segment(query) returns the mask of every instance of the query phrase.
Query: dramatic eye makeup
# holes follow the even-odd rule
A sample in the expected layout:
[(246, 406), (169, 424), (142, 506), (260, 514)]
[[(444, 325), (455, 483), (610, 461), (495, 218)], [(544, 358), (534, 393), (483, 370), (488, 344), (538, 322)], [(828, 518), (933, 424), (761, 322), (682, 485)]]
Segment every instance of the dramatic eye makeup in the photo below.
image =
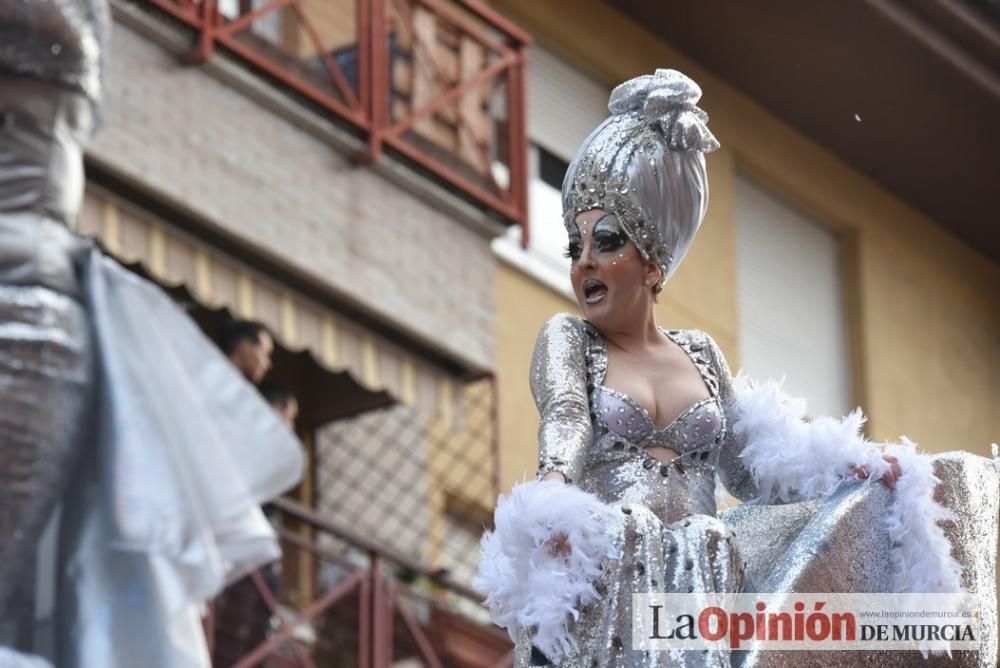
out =
[(564, 249), (563, 256), (575, 261), (579, 259), (582, 253), (581, 236), (579, 229), (579, 227), (574, 224), (573, 230), (569, 234), (567, 246)]
[(605, 214), (593, 225), (592, 239), (598, 252), (611, 252), (616, 251), (623, 247), (629, 239), (613, 214)]

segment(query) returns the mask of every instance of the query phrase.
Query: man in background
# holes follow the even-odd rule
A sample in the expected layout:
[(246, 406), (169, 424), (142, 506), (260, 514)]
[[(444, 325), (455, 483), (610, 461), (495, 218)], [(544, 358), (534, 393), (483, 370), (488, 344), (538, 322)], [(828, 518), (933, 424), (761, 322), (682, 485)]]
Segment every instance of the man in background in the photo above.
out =
[(263, 324), (247, 320), (235, 320), (226, 324), (223, 329), (220, 341), (220, 347), (236, 368), (254, 385), (258, 385), (270, 369), (272, 363), (271, 358), (274, 348), (273, 338)]

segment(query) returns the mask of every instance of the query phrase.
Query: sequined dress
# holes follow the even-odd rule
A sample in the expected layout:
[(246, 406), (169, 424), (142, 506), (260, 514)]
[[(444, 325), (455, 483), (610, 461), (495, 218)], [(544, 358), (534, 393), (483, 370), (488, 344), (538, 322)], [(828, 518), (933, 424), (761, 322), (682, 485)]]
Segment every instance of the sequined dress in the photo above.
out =
[[(583, 608), (570, 630), (578, 649), (557, 665), (586, 668), (611, 667), (737, 666), (748, 668), (794, 665), (853, 666), (994, 666), (997, 645), (995, 567), (1000, 462), (965, 453), (944, 453), (933, 460), (942, 504), (957, 513), (946, 533), (963, 568), (962, 587), (977, 593), (983, 621), (980, 651), (961, 651), (924, 660), (916, 651), (750, 651), (734, 653), (699, 651), (645, 652), (631, 649), (631, 598), (633, 593), (738, 592), (894, 592), (891, 568), (893, 546), (883, 524), (893, 495), (886, 486), (847, 482), (826, 499), (807, 498), (779, 505), (745, 504), (716, 514), (716, 476), (730, 494), (742, 500), (763, 497), (756, 478), (743, 463), (747, 436), (735, 434), (740, 404), (726, 360), (710, 336), (698, 330), (661, 330), (663, 335), (682, 348), (700, 374), (710, 396), (685, 409), (669, 426), (658, 430), (649, 414), (629, 396), (603, 385), (608, 363), (607, 344), (597, 328), (577, 317), (560, 313), (549, 320), (538, 336), (529, 381), (541, 417), (539, 477), (553, 470), (610, 506), (613, 519), (606, 528), (620, 552), (620, 559), (607, 559), (595, 588), (600, 598)], [(514, 666), (551, 665), (533, 649), (527, 632), (518, 632)], [(680, 456), (665, 465), (646, 451), (651, 446), (667, 446)]]
[[(622, 554), (621, 560), (609, 560), (596, 587), (601, 599), (583, 609), (574, 631), (579, 653), (565, 658), (561, 666), (728, 666), (729, 656), (718, 652), (646, 652), (630, 650), (631, 594), (644, 592), (741, 591), (744, 583), (744, 566), (729, 529), (715, 517), (715, 481), (717, 472), (732, 494), (743, 499), (756, 493), (753, 479), (738, 458), (739, 443), (728, 434), (726, 408), (731, 391), (730, 372), (717, 345), (706, 333), (695, 330), (660, 330), (685, 351), (704, 382), (710, 396), (688, 407), (664, 429), (657, 429), (650, 415), (626, 394), (603, 386), (608, 360), (606, 341), (597, 329), (580, 318), (563, 314), (553, 317), (540, 334), (532, 364), (531, 387), (541, 414), (539, 475), (559, 470), (572, 482), (621, 512), (610, 530)], [(651, 446), (669, 447), (680, 455), (666, 465), (646, 451)], [(517, 665), (531, 666), (530, 643), (520, 642)]]

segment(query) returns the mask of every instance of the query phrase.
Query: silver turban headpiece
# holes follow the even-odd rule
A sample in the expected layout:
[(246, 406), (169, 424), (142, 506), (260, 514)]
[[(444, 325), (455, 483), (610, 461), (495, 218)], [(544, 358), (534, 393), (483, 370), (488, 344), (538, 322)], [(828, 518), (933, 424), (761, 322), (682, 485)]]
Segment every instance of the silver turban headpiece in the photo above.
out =
[(584, 142), (569, 166), (562, 187), (564, 222), (569, 232), (578, 213), (599, 208), (613, 213), (644, 259), (655, 261), (663, 271), (657, 291), (677, 267), (690, 246), (705, 214), (708, 200), (708, 185), (704, 154), (716, 150), (720, 145), (707, 127), (708, 115), (696, 105), (703, 92), (693, 80), (676, 70), (658, 69), (655, 74), (641, 76), (622, 83), (611, 94), (608, 107), (612, 115), (598, 126)]

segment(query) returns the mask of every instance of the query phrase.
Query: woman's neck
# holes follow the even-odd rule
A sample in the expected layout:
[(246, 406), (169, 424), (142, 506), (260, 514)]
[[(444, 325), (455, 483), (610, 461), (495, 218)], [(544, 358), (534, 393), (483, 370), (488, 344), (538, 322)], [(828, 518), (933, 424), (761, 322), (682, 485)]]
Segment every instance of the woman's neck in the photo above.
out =
[(611, 329), (602, 329), (602, 334), (609, 343), (627, 352), (648, 348), (661, 342), (662, 338), (651, 309), (649, 314), (639, 322), (631, 323), (624, 323), (618, 327)]

